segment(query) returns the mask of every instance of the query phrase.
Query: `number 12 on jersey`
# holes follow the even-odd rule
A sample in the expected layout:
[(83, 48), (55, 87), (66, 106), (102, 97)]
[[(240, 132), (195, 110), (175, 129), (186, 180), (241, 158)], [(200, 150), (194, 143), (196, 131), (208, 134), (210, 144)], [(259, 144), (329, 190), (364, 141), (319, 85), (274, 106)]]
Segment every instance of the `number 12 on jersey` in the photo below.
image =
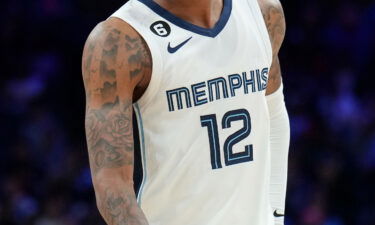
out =
[[(251, 118), (249, 112), (245, 109), (240, 109), (227, 112), (223, 117), (222, 122), (222, 129), (226, 129), (231, 127), (232, 122), (239, 121), (243, 121), (243, 127), (228, 137), (224, 143), (223, 150), (224, 151), (225, 163), (226, 166), (230, 166), (236, 164), (253, 161), (253, 145), (244, 145), (244, 152), (233, 153), (233, 146), (249, 136), (251, 132)], [(218, 129), (217, 118), (215, 114), (201, 116), (201, 127), (207, 127), (209, 140), (211, 159), (212, 169), (218, 169), (222, 168), (221, 159), (220, 149), (219, 134)]]

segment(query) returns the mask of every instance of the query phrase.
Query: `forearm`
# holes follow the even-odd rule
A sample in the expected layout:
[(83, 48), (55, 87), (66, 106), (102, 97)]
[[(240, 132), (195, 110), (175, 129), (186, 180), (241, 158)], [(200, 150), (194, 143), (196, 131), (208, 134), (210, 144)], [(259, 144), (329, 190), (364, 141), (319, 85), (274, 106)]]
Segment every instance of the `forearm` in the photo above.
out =
[(269, 107), (270, 119), (270, 141), (271, 163), (270, 192), (270, 197), (271, 205), (274, 211), (276, 210), (275, 219), (276, 225), (280, 225), (284, 224), (284, 217), (279, 215), (284, 215), (286, 193), (287, 181), (288, 155), (290, 135), (290, 131), (289, 120), (284, 101), (284, 97), (282, 93), (282, 85), (275, 93), (267, 97), (267, 102)]
[(86, 131), (91, 171), (92, 171), (92, 177), (95, 190), (98, 209), (108, 225), (148, 225), (147, 221), (143, 213), (137, 203), (133, 187), (133, 168), (134, 162), (133, 149), (134, 149), (131, 112), (132, 112), (132, 106), (130, 102), (123, 102), (122, 104), (117, 100), (111, 104), (108, 104), (99, 110), (88, 108), (86, 116)]
[(132, 184), (133, 183), (127, 183), (120, 181), (116, 181), (114, 182), (103, 182), (99, 185), (96, 185), (95, 189), (97, 204), (99, 211), (104, 219), (108, 225), (148, 225), (147, 219), (138, 205), (136, 199)]

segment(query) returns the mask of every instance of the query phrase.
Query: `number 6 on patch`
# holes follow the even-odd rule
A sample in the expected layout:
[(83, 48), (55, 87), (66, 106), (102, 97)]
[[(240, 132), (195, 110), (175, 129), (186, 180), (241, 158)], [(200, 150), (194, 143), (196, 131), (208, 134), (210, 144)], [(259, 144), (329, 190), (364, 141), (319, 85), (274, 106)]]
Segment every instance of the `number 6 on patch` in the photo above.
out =
[[(230, 128), (233, 121), (243, 121), (243, 127), (228, 137), (225, 142), (223, 148), (225, 160), (225, 165), (228, 166), (241, 163), (253, 161), (253, 145), (246, 145), (244, 152), (233, 153), (233, 146), (246, 138), (250, 135), (251, 131), (251, 118), (249, 112), (245, 109), (240, 109), (227, 112), (223, 117), (222, 122), (222, 129)], [(212, 115), (201, 116), (201, 127), (207, 127), (210, 147), (212, 169), (217, 169), (222, 168), (221, 162), (220, 149), (220, 145), (219, 140), (217, 119), (215, 114), (210, 114)]]

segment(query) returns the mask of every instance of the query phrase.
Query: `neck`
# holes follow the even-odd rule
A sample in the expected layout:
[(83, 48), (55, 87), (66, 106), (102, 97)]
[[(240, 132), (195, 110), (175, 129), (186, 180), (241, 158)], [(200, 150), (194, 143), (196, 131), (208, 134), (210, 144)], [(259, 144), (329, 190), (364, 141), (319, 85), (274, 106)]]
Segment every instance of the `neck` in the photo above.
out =
[(223, 0), (153, 0), (174, 15), (184, 20), (201, 27), (210, 28), (214, 27), (217, 21), (219, 20), (223, 6)]

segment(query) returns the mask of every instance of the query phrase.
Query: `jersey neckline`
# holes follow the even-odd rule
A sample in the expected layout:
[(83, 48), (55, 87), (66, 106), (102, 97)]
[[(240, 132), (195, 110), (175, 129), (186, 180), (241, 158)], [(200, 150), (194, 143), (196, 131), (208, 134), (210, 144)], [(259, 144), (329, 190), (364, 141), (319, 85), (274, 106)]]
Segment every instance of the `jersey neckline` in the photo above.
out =
[(219, 19), (213, 28), (205, 28), (195, 25), (180, 18), (174, 15), (162, 7), (152, 0), (137, 0), (144, 4), (157, 14), (175, 25), (195, 33), (206, 36), (211, 37), (215, 37), (223, 30), (229, 19), (231, 14), (232, 8), (232, 0), (223, 0), (223, 8)]

